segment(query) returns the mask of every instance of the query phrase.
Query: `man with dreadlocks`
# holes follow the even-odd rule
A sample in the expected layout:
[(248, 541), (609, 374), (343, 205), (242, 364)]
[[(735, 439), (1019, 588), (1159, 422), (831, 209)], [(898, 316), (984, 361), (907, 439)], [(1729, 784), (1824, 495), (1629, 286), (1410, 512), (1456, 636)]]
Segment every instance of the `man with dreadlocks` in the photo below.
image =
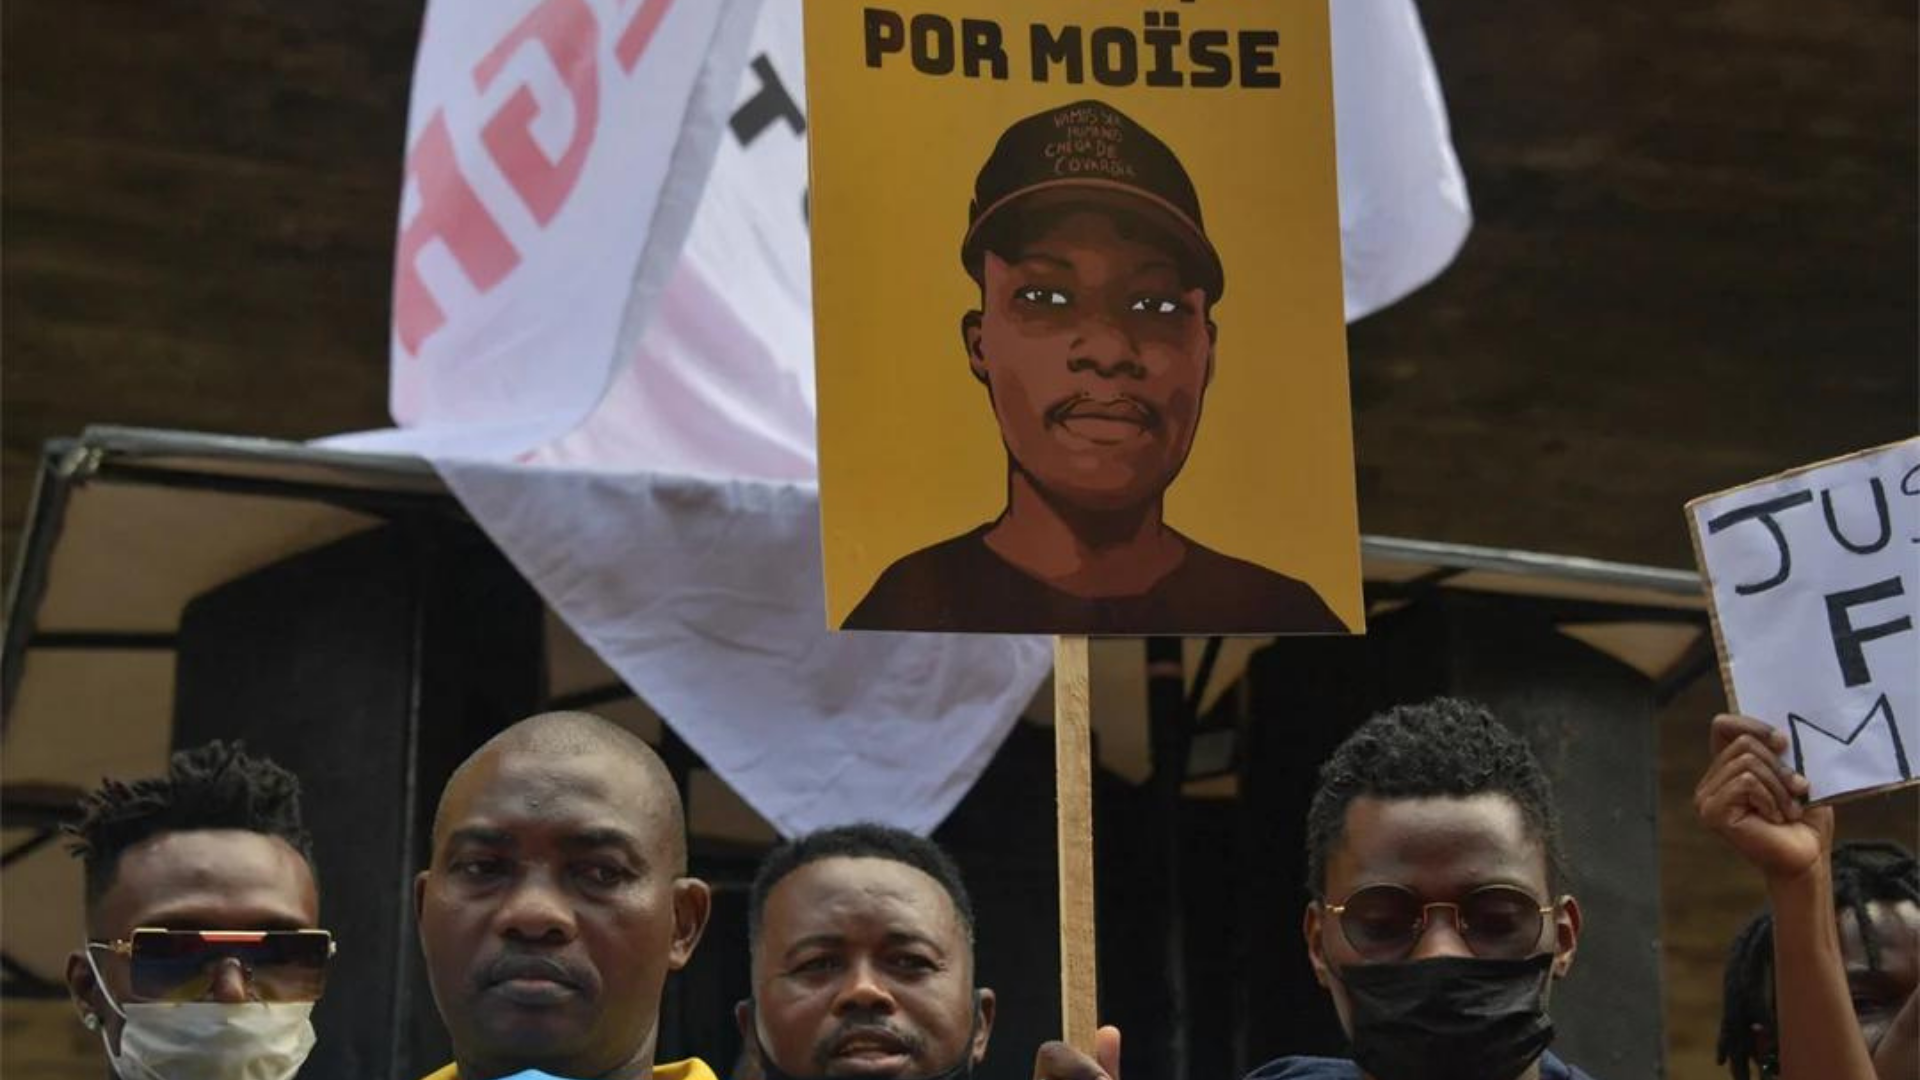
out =
[[(1838, 843), (1830, 857), (1837, 929), (1853, 1010), (1882, 1077), (1916, 1076), (1912, 1055), (1916, 1020), (1920, 1020), (1920, 999), (1914, 992), (1920, 977), (1920, 877), (1913, 854), (1896, 844), (1879, 840)], [(1772, 975), (1773, 917), (1765, 909), (1754, 916), (1735, 938), (1727, 960), (1718, 1054), (1736, 1080), (1777, 1075), (1773, 979)], [(1905, 1045), (1905, 1068), (1893, 1070), (1893, 1050)]]
[(1736, 1080), (1867, 1080), (1911, 1080), (1916, 1074), (1916, 1038), (1920, 1036), (1920, 880), (1912, 854), (1892, 843), (1868, 842), (1833, 845), (1833, 810), (1801, 805), (1808, 782), (1779, 761), (1788, 737), (1758, 720), (1723, 714), (1712, 723), (1713, 760), (1696, 790), (1696, 808), (1702, 820), (1763, 873), (1770, 904), (1737, 935), (1728, 960), (1718, 1054)]
[(102, 1039), (112, 1077), (122, 1080), (288, 1080), (298, 1072), (315, 1042), (309, 1015), (322, 990), (333, 941), (318, 924), (318, 894), (295, 776), (271, 761), (246, 755), (240, 746), (217, 741), (173, 755), (166, 775), (127, 782), (107, 780), (81, 803), (82, 818), (70, 828), (73, 852), (84, 860), (87, 941), (68, 960), (65, 979), (82, 1023)]

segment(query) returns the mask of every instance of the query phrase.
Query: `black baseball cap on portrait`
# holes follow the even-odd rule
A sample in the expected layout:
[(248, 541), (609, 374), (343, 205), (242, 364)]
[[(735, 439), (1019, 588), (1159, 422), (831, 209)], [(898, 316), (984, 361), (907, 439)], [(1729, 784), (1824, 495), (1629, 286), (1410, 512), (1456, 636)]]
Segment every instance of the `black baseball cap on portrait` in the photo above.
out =
[(1017, 121), (1004, 132), (977, 177), (961, 256), (970, 276), (981, 281), (983, 253), (995, 226), (1012, 210), (1029, 211), (1052, 205), (1097, 203), (1121, 206), (1153, 220), (1184, 250), (1186, 267), (1212, 303), (1224, 292), (1224, 271), (1218, 254), (1205, 232), (1197, 192), (1183, 164), (1164, 142), (1119, 110), (1094, 99), (1052, 108)]

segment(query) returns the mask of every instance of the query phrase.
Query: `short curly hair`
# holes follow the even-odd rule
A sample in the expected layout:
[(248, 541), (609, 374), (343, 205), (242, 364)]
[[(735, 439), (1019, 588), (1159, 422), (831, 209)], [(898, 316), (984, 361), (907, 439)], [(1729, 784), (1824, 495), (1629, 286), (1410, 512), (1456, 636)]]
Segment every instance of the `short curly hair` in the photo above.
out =
[(127, 850), (153, 837), (172, 832), (231, 829), (255, 832), (283, 839), (312, 866), (312, 840), (302, 821), (299, 780), (290, 771), (266, 758), (246, 755), (242, 744), (214, 740), (204, 745), (172, 754), (166, 775), (130, 781), (104, 779), (100, 787), (80, 800), (80, 820), (64, 827), (70, 838), (69, 851), (83, 860), (88, 905), (97, 902), (113, 884), (120, 859)]
[(1528, 828), (1545, 849), (1550, 880), (1557, 887), (1564, 874), (1557, 814), (1547, 776), (1526, 742), (1479, 704), (1442, 696), (1424, 703), (1399, 706), (1366, 721), (1336, 749), (1320, 770), (1320, 783), (1311, 802), (1306, 822), (1307, 878), (1314, 897), (1325, 899), (1328, 854), (1342, 837), (1346, 810), (1355, 799), (1365, 796), (1380, 798), (1466, 797), (1489, 793), (1506, 796), (1519, 807)]
[(873, 823), (860, 823), (824, 829), (789, 841), (771, 851), (760, 865), (751, 886), (748, 914), (748, 938), (751, 948), (758, 949), (767, 898), (780, 881), (807, 864), (831, 858), (875, 858), (896, 862), (923, 872), (940, 885), (950, 899), (970, 946), (974, 935), (974, 912), (959, 870), (950, 856), (937, 843), (901, 829)]

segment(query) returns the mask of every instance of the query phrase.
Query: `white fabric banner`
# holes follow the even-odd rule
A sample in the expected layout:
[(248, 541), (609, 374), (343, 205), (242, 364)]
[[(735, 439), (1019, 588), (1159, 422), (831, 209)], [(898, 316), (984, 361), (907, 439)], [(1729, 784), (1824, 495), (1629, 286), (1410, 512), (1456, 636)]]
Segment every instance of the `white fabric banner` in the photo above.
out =
[(831, 633), (823, 629), (817, 497), (805, 487), (554, 469), (529, 482), (529, 469), (499, 464), (442, 462), (440, 467), (451, 488), (550, 604), (751, 805), (787, 836), (850, 820), (878, 820), (924, 833), (932, 830), (966, 793), (1050, 668), (1051, 652), (1045, 638)]
[(761, 11), (730, 120), (677, 269), (654, 321), (598, 409), (580, 429), (535, 453), (541, 463), (601, 469), (642, 469), (698, 476), (813, 482), (816, 476), (810, 252), (806, 215), (808, 173), (800, 0), (771, 0)]
[(1431, 280), (1454, 259), (1470, 230), (1472, 217), (1465, 181), (1452, 146), (1445, 103), (1414, 0), (1331, 0), (1337, 166), (1346, 318), (1351, 322), (1392, 304)]
[[(419, 171), (410, 166), (402, 242), (447, 322), (432, 329), (409, 304), (409, 264), (397, 265), (393, 411), (403, 430), (333, 439), (332, 443), (429, 455), (461, 502), (567, 623), (762, 815), (788, 834), (862, 818), (930, 831), (977, 778), (1051, 666), (1045, 639), (830, 633), (823, 629), (816, 475), (801, 0), (767, 0), (747, 38), (729, 28), (754, 2), (631, 0), (604, 8), (601, 52), (647, 9), (666, 8), (656, 40), (682, 19), (678, 49), (646, 52), (666, 86), (619, 125), (602, 102), (597, 141), (554, 224), (577, 212), (579, 231), (538, 225), (518, 187), (483, 159), (498, 89), (447, 115), (449, 135), (486, 210), (518, 198), (522, 209), (497, 214), (520, 259), (490, 290), (474, 286), (445, 239), (416, 242)], [(1347, 314), (1351, 320), (1388, 304), (1432, 278), (1453, 258), (1471, 223), (1464, 185), (1448, 139), (1444, 108), (1413, 0), (1338, 0), (1332, 18)], [(434, 61), (443, 21), (430, 13), (415, 90), (415, 133), (443, 101), (475, 97), (472, 62)], [(539, 106), (563, 102), (566, 82), (548, 44), (520, 56)], [(547, 163), (561, 161), (573, 120), (529, 125)], [(696, 214), (685, 212), (701, 178), (715, 133), (723, 132)], [(462, 32), (470, 56), (496, 50), (483, 32)], [(668, 275), (656, 259), (681, 241), (685, 243)], [(634, 207), (649, 190), (666, 191), (645, 213)], [(469, 225), (441, 223), (463, 245)], [(498, 16), (495, 38), (517, 20)], [(440, 0), (441, 14), (470, 8)]]
[(574, 429), (600, 404), (622, 358), (630, 355), (677, 257), (721, 135), (760, 0), (526, 0), (481, 4), (441, 1), (426, 12), (415, 68), (394, 278), (390, 409), (401, 431), (365, 433), (333, 440), (340, 447), (491, 459), (510, 457)]

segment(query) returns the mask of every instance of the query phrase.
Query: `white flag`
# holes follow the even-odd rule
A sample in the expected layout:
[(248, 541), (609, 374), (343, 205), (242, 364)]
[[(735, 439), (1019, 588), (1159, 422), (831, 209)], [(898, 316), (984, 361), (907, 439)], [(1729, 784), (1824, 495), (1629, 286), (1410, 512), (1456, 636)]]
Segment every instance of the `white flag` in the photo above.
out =
[(576, 428), (602, 400), (621, 360), (629, 356), (675, 263), (722, 131), (760, 0), (523, 0), (480, 4), (440, 0), (425, 15), (412, 92), (393, 291), (391, 412), (403, 430), (337, 438), (333, 446), (506, 459)]

